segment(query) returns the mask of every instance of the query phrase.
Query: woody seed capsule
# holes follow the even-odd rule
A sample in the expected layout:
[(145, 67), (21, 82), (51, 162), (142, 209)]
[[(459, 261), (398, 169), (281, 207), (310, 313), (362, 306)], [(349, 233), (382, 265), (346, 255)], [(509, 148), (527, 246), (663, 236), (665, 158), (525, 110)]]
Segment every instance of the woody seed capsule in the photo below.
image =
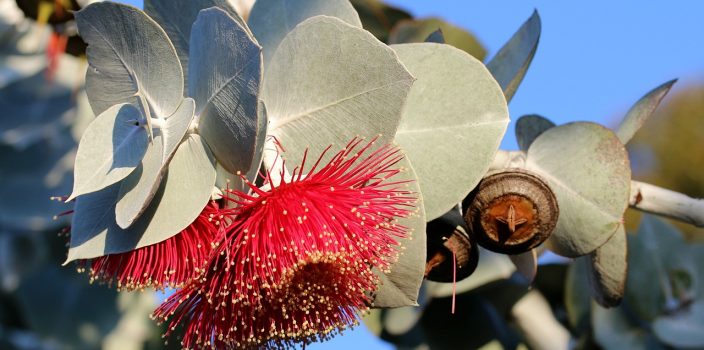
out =
[(472, 274), (477, 267), (479, 254), (477, 244), (472, 242), (466, 231), (461, 215), (457, 211), (453, 210), (441, 217), (431, 221), (426, 225), (427, 241), (427, 254), (425, 276), (429, 281), (450, 283), (462, 280)]
[(464, 218), (471, 232), (471, 236), (484, 248), (497, 252), (507, 254), (519, 254), (537, 246), (546, 240), (555, 228), (559, 213), (558, 203), (551, 189), (537, 174), (521, 169), (510, 169), (485, 177), (465, 201), (467, 208)]

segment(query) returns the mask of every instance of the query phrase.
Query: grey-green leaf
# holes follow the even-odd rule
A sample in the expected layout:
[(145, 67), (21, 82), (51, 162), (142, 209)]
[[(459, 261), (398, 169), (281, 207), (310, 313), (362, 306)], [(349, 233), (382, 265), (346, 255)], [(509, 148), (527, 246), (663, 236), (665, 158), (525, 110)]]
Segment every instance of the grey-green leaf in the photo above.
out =
[(148, 145), (148, 136), (142, 120), (142, 116), (137, 108), (129, 104), (119, 104), (110, 108), (97, 117), (85, 131), (82, 138), (77, 151), (74, 171), (74, 185), (72, 194), (67, 201), (83, 194), (100, 190), (125, 178), (140, 164)]
[(700, 348), (704, 347), (704, 311), (704, 301), (696, 301), (684, 310), (677, 314), (658, 317), (652, 324), (653, 331), (658, 338), (663, 342), (671, 346), (678, 348)]
[(511, 100), (524, 77), (536, 52), (541, 32), (541, 21), (537, 11), (534, 11), (531, 16), (487, 64), (487, 67), (501, 86), (504, 92), (507, 102)]
[(164, 121), (165, 127), (161, 128), (149, 145), (140, 166), (121, 182), (119, 200), (115, 210), (116, 223), (123, 228), (129, 228), (148, 206), (156, 191), (171, 159), (187, 131), (194, 114), (195, 104), (192, 99), (186, 98), (176, 112)]
[(579, 334), (586, 332), (590, 329), (591, 310), (592, 302), (588, 277), (588, 270), (589, 258), (585, 256), (575, 259), (568, 268), (565, 284), (564, 302), (568, 320), (572, 328)]
[(693, 263), (697, 266), (695, 278), (696, 292), (696, 296), (699, 298), (704, 299), (704, 244), (698, 243), (690, 246), (690, 255), (692, 258)]
[(418, 174), (428, 220), (436, 219), (461, 201), (476, 185), (489, 168), (509, 122), (508, 109), (501, 89), (481, 62), (464, 52), (451, 46), (433, 43), (392, 45), (404, 64), (417, 79), (412, 87), (395, 140), (405, 149)]
[(615, 234), (604, 244), (589, 255), (590, 259), (588, 266), (590, 283), (593, 297), (602, 307), (614, 307), (620, 304), (625, 292), (625, 286), (627, 274), (627, 235), (624, 226), (620, 225)]
[(382, 318), (383, 326), (383, 330), (387, 332), (392, 336), (399, 336), (411, 331), (423, 315), (421, 307), (413, 306), (405, 306), (407, 307), (391, 308), (385, 311)]
[[(663, 291), (661, 287), (663, 283), (668, 283), (663, 278), (661, 263), (658, 258), (652, 255), (657, 251), (656, 241), (652, 243), (652, 249), (648, 249), (645, 241), (637, 237), (628, 238), (628, 279), (625, 292), (625, 297), (628, 303), (629, 307), (638, 318), (649, 322), (659, 315), (665, 299)], [(643, 228), (643, 223), (641, 223), (641, 231)]]
[[(0, 109), (4, 115), (0, 119), (0, 144), (6, 144), (20, 150), (28, 147), (37, 142), (45, 141), (48, 136), (63, 132), (62, 128), (65, 123), (65, 116), (70, 115), (70, 111), (74, 106), (72, 100), (72, 90), (76, 75), (81, 73), (75, 60), (67, 59), (60, 61), (61, 69), (66, 69), (68, 74), (73, 73), (74, 79), (65, 79), (60, 75), (56, 76), (53, 84), (47, 84), (47, 68), (27, 77), (17, 78), (0, 88)], [(0, 65), (9, 65), (11, 62), (3, 62), (0, 55)], [(22, 60), (28, 60), (24, 56)]]
[[(243, 27), (246, 28), (245, 23), (228, 0), (191, 0), (185, 1), (163, 0), (144, 0), (144, 11), (164, 29), (172, 43), (178, 55), (186, 81), (185, 87), (188, 87), (188, 83), (189, 51), (191, 39), (191, 29), (200, 11), (206, 9), (213, 7), (217, 7), (225, 11), (236, 21)], [(214, 39), (217, 37), (211, 37), (206, 40)]]
[(643, 215), (637, 234), (628, 241), (628, 279), (625, 298), (636, 316), (645, 321), (652, 321), (666, 310), (674, 308), (678, 305), (676, 293), (686, 292), (691, 298), (695, 293), (694, 288), (687, 290), (673, 291), (673, 272), (683, 272), (693, 279), (695, 278), (697, 266), (683, 238), (677, 229), (671, 225), (651, 215)]
[(447, 42), (446, 41), (444, 37), (444, 35), (441, 29), (438, 29), (434, 31), (425, 39), (425, 42), (430, 42), (443, 44)]
[(112, 2), (98, 2), (90, 5), (75, 14), (80, 35), (88, 45), (87, 54), (90, 67), (86, 76), (86, 89), (94, 112), (97, 116), (115, 104), (128, 103), (139, 105), (148, 110), (147, 117), (153, 116), (165, 118), (173, 113), (179, 105), (183, 96), (183, 75), (177, 54), (166, 34), (158, 24), (137, 8)]
[(0, 233), (0, 291), (7, 294), (14, 294), (14, 293), (26, 275), (37, 269), (41, 263), (46, 261), (48, 251), (43, 234), (38, 232), (23, 232), (2, 230)]
[(298, 25), (281, 43), (273, 58), (265, 76), (263, 96), (270, 122), (269, 134), (277, 137), (287, 152), (287, 164), (300, 164), (305, 149), (309, 148), (309, 155), (316, 157), (328, 146), (333, 145), (333, 149), (341, 149), (357, 136), (371, 138), (380, 134), (379, 143), (390, 143), (395, 135), (407, 95), (413, 82), (413, 78), (390, 48), (380, 42), (369, 33), (333, 17), (319, 16)]
[(122, 229), (115, 222), (113, 215), (120, 190), (118, 183), (103, 190), (77, 197), (72, 221), (70, 247), (67, 261), (95, 258), (103, 255), (120, 253), (161, 242), (177, 234), (193, 222), (210, 199), (216, 175), (214, 158), (200, 137), (192, 133), (178, 148), (169, 166), (169, 170), (160, 188), (145, 213), (129, 229)]
[(621, 308), (606, 309), (594, 304), (592, 308), (592, 324), (594, 328), (594, 336), (598, 344), (607, 349), (633, 349), (656, 350), (665, 349), (653, 336), (644, 330), (632, 324)]
[[(265, 105), (260, 99), (258, 113), (259, 111), (258, 124), (258, 133), (254, 150), (253, 160), (249, 172), (245, 174), (246, 178), (254, 184), (260, 172), (263, 158), (263, 151), (267, 133), (268, 119)], [(217, 166), (218, 178), (216, 185), (219, 189), (225, 189), (229, 186), (228, 188), (247, 192), (249, 188), (241, 178), (235, 174), (229, 172), (220, 165)]]
[(188, 94), (196, 100), (196, 113), (200, 115), (199, 126), (199, 133), (208, 144), (221, 165), (231, 173), (247, 173), (251, 167), (256, 150), (258, 131), (258, 96), (262, 73), (262, 60), (261, 49), (248, 33), (246, 29), (224, 11), (218, 8), (204, 10), (199, 14), (191, 32), (191, 44)]
[(380, 280), (373, 303), (373, 307), (380, 308), (391, 308), (417, 305), (419, 289), (423, 281), (426, 261), (426, 218), (422, 203), (423, 199), (417, 182), (413, 181), (416, 177), (412, 163), (405, 157), (398, 165), (405, 170), (393, 181), (409, 181), (408, 190), (415, 192), (418, 197), (416, 210), (410, 217), (399, 219), (399, 224), (410, 229), (410, 237), (399, 241), (403, 250), (398, 261), (392, 265), (389, 274), (378, 273)]
[(628, 205), (631, 173), (626, 150), (613, 132), (602, 126), (594, 123), (578, 122), (555, 127), (546, 131), (533, 142), (527, 152), (526, 168), (535, 171), (546, 180), (558, 199), (560, 214), (555, 230), (547, 242), (547, 246), (558, 254), (569, 257), (574, 257), (588, 254), (609, 240), (621, 223), (623, 214)]
[(555, 126), (553, 122), (546, 118), (535, 114), (527, 115), (521, 117), (516, 121), (515, 128), (516, 139), (520, 149), (523, 151), (527, 151), (533, 141), (545, 131)]
[(73, 167), (75, 151), (75, 144), (68, 128), (64, 127), (50, 140), (36, 143), (23, 150), (17, 150), (5, 145), (0, 146), (0, 178), (4, 182), (0, 188), (0, 225), (5, 229), (17, 230), (22, 232), (55, 229), (63, 224), (65, 220), (53, 221), (51, 216), (70, 209), (70, 206), (61, 201), (49, 200), (50, 196), (62, 196), (71, 191), (73, 177), (71, 172)]
[[(116, 301), (118, 292), (113, 289), (86, 284), (85, 277), (76, 273), (74, 269), (57, 266), (53, 256), (41, 266), (25, 277), (17, 292), (13, 294), (16, 298), (14, 303), (23, 319), (24, 326), (32, 331), (28, 347), (43, 348), (37, 344), (51, 343), (52, 347), (62, 349), (101, 349), (101, 341), (115, 326), (119, 320), (120, 310)], [(47, 290), (51, 290), (52, 298), (47, 298)]]
[(663, 84), (650, 91), (633, 105), (619, 125), (616, 132), (622, 143), (626, 144), (642, 126), (654, 112), (662, 100), (667, 94), (678, 79), (674, 79)]
[(335, 17), (357, 28), (363, 28), (359, 16), (348, 0), (257, 0), (254, 5), (248, 20), (249, 25), (259, 43), (263, 48), (264, 61), (267, 69), (275, 51), (285, 37), (299, 24), (312, 17), (320, 15)]

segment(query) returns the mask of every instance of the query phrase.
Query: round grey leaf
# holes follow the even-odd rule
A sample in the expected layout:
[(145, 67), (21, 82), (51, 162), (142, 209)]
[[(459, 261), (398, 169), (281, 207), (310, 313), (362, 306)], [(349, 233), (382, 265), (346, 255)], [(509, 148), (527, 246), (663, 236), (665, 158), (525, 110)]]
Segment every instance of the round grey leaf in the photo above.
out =
[(209, 150), (198, 135), (191, 134), (178, 148), (170, 164), (168, 173), (146, 211), (130, 228), (122, 229), (115, 221), (114, 213), (120, 190), (119, 184), (113, 185), (103, 190), (77, 197), (72, 221), (70, 246), (67, 262), (78, 259), (88, 259), (110, 254), (122, 253), (163, 241), (177, 234), (193, 222), (205, 206), (210, 198), (215, 180), (215, 161)]
[(556, 228), (551, 237), (546, 241), (547, 247), (564, 256), (573, 257), (588, 254), (609, 240), (621, 223), (623, 215), (628, 205), (631, 171), (626, 151), (623, 145), (612, 131), (598, 124), (582, 122), (577, 122), (551, 128), (539, 136), (531, 145), (527, 153), (526, 168), (536, 172), (546, 180), (558, 199), (560, 214)]
[(465, 52), (448, 45), (432, 43), (392, 45), (392, 47), (416, 80), (411, 89), (403, 116), (395, 139), (406, 151), (418, 174), (428, 220), (434, 219), (442, 215), (462, 200), (477, 184), (488, 170), (505, 132), (509, 121), (508, 110), (503, 94), (499, 86), (482, 63)]
[(116, 223), (123, 228), (129, 228), (148, 206), (160, 184), (163, 175), (170, 161), (187, 131), (194, 114), (195, 104), (192, 99), (186, 98), (176, 112), (164, 121), (165, 127), (155, 130), (155, 135), (146, 152), (139, 167), (121, 182), (119, 200), (115, 210)]
[(70, 200), (80, 195), (100, 190), (125, 178), (139, 165), (148, 147), (148, 138), (146, 129), (142, 122), (142, 116), (137, 108), (129, 104), (119, 104), (108, 109), (96, 118), (84, 132), (78, 147), (74, 170), (74, 185)]
[(270, 122), (269, 134), (277, 137), (287, 151), (287, 164), (300, 164), (304, 152), (307, 148), (310, 155), (318, 155), (329, 146), (341, 149), (355, 137), (373, 138), (381, 134), (377, 142), (384, 144), (393, 141), (407, 95), (413, 82), (413, 78), (390, 48), (381, 43), (368, 32), (332, 17), (318, 16), (298, 25), (281, 43), (266, 74), (262, 98), (266, 104)]
[(142, 101), (146, 101), (150, 112), (144, 114), (163, 118), (172, 114), (179, 105), (183, 96), (183, 75), (178, 57), (174, 48), (163, 29), (143, 12), (132, 6), (109, 2), (98, 2), (90, 5), (75, 14), (79, 32), (82, 38), (88, 45), (87, 52), (89, 67), (86, 77), (86, 88), (94, 113), (98, 115), (114, 105), (121, 103), (131, 103), (137, 105)]
[(355, 27), (363, 28), (357, 12), (347, 0), (257, 0), (254, 5), (249, 16), (248, 23), (254, 35), (263, 48), (265, 64), (267, 68), (274, 53), (281, 42), (298, 24), (309, 18), (320, 15), (335, 17)]
[(224, 11), (216, 7), (201, 11), (193, 27), (191, 34), (190, 78), (189, 95), (195, 99), (199, 121), (199, 133), (208, 144), (219, 162), (225, 169), (234, 174), (238, 172), (247, 173), (251, 168), (256, 151), (259, 124), (258, 97), (262, 71), (262, 62), (261, 49), (242, 26)]

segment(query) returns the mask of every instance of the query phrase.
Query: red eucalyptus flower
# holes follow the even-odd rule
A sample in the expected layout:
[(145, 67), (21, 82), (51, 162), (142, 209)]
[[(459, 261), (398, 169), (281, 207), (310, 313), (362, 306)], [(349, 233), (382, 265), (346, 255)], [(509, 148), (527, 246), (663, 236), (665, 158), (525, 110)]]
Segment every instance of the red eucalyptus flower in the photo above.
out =
[(219, 205), (214, 201), (210, 201), (194, 222), (176, 235), (159, 243), (123, 253), (107, 255), (83, 262), (83, 269), (88, 266), (91, 283), (95, 280), (112, 284), (116, 283), (118, 289), (134, 290), (149, 287), (160, 289), (167, 287), (180, 287), (200, 273), (207, 262), (217, 240), (221, 217)]
[(318, 169), (325, 151), (304, 178), (305, 155), (302, 165), (294, 170), (291, 180), (272, 185), (270, 175), (265, 180), (272, 187), (267, 191), (250, 184), (252, 195), (232, 190), (225, 197), (237, 206), (228, 212), (229, 219), (221, 242), (215, 249), (213, 258), (205, 268), (204, 274), (171, 297), (154, 312), (157, 319), (166, 320), (171, 317), (169, 333), (182, 323), (184, 333), (183, 346), (187, 348), (222, 347), (285, 347), (296, 342), (308, 342), (324, 339), (356, 323), (356, 315), (368, 308), (379, 280), (373, 270), (388, 271), (400, 251), (397, 239), (408, 236), (408, 229), (397, 223), (397, 219), (411, 215), (416, 201), (415, 194), (406, 190), (406, 181), (389, 179), (402, 170), (395, 166), (402, 158), (400, 151), (392, 146), (384, 146), (366, 156), (374, 142), (359, 148), (361, 140), (355, 139), (325, 165)]

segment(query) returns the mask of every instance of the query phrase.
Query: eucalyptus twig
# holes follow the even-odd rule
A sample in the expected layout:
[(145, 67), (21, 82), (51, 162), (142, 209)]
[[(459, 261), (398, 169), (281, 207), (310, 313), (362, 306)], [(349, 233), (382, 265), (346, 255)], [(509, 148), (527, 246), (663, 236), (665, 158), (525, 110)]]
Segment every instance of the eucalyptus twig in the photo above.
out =
[(525, 168), (526, 156), (525, 152), (521, 151), (513, 151), (499, 150), (495, 156), (494, 160), (491, 165), (489, 170), (499, 170), (509, 168)]
[(704, 227), (704, 199), (693, 198), (678, 192), (658, 187), (654, 185), (636, 181), (631, 181), (631, 192), (629, 200), (629, 204), (632, 208), (686, 222), (699, 227)]
[(539, 292), (532, 290), (516, 303), (511, 310), (511, 315), (515, 324), (524, 337), (529, 346), (535, 349), (565, 349), (570, 348), (570, 336), (569, 331), (556, 320), (545, 297)]

